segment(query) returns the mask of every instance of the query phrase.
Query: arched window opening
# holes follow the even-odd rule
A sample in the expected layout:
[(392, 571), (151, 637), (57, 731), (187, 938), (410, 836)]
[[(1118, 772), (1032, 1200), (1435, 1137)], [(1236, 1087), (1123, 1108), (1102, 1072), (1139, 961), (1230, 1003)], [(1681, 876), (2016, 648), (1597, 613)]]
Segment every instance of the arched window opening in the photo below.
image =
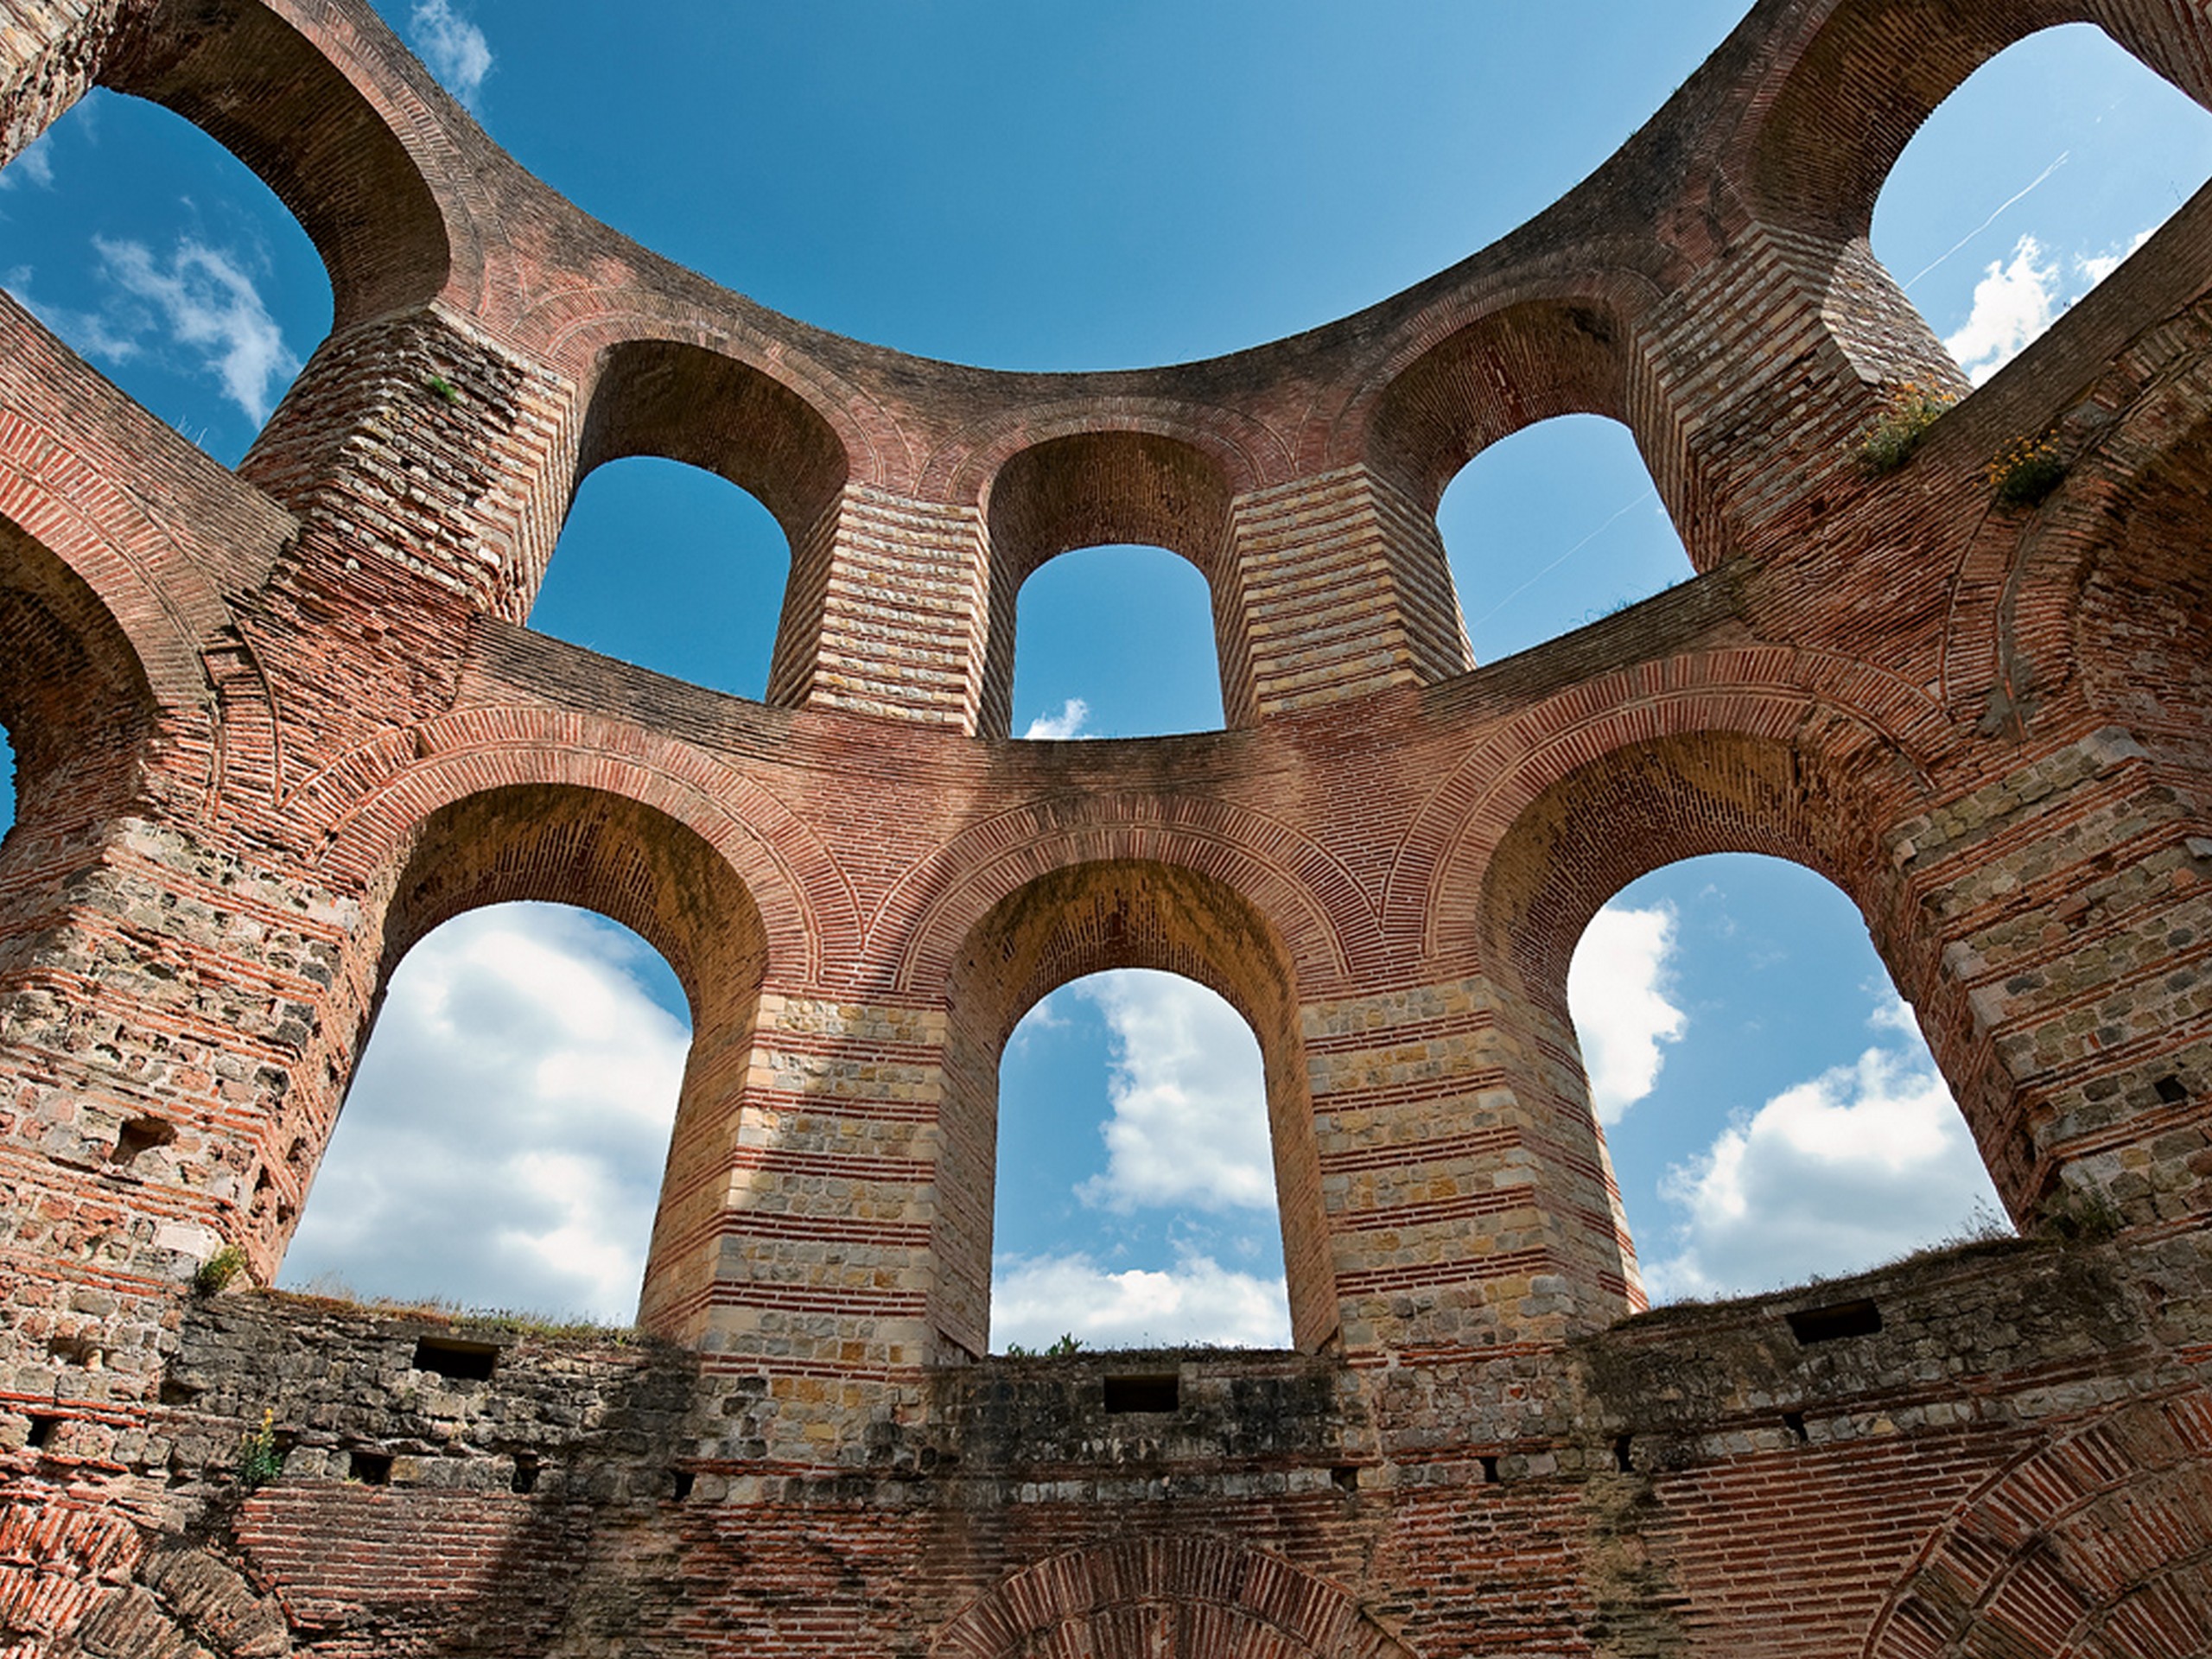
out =
[(1230, 1002), (1193, 981), (1163, 970), (1123, 969), (1089, 975), (1039, 1001), (1014, 1030), (1001, 1058), (991, 1307), (992, 1343), (1003, 1352), (1044, 1352), (1065, 1337), (1092, 1348), (1197, 1344), (1279, 1348), (1290, 1345), (1291, 1330), (1261, 1047), (1252, 1028)]
[(1694, 574), (1689, 558), (1627, 429), (1613, 420), (1593, 415), (1565, 415), (1529, 426), (1484, 448), (1458, 474), (1443, 494), (1437, 518), (1476, 663), (1485, 664), (1538, 645), (1673, 586)]
[(0, 284), (69, 346), (144, 406), (226, 466), (236, 465), (332, 321), (332, 288), (321, 258), (296, 219), (251, 169), (188, 121), (154, 104), (98, 89), (88, 94), (0, 172), (0, 209), (9, 240)]
[(673, 970), (641, 938), (599, 914), (550, 903), (499, 903), (467, 912), (425, 934), (395, 972), (282, 1268), (281, 1284), (335, 1294), (530, 1311), (624, 1324), (633, 1319), (691, 1033), (690, 1009)]
[(1876, 203), (1871, 245), (1974, 385), (1985, 382), (2135, 251), (2212, 175), (2212, 115), (2092, 25), (2073, 23), (2031, 36), (1988, 60), (1934, 111), (1898, 157)]
[(1595, 915), (1576, 949), (1567, 977), (1569, 1005), (1651, 1302), (1749, 1294), (1873, 1266), (1933, 1246), (2012, 1231), (1964, 1121), (1848, 898), (1812, 870), (1770, 855), (1722, 854), (1682, 860), (1628, 884)]
[(1122, 545), (1087, 548), (1052, 559), (1029, 577), (1019, 592), (1013, 687), (1014, 735), (1031, 739), (1154, 735), (1221, 729), (1225, 721), (1210, 587), (1204, 575), (1185, 560), (1158, 546)]
[(791, 563), (790, 545), (781, 524), (754, 496), (710, 472), (655, 456), (638, 454), (594, 467), (578, 489), (529, 621), (533, 630), (709, 688), (759, 700), (765, 696)]

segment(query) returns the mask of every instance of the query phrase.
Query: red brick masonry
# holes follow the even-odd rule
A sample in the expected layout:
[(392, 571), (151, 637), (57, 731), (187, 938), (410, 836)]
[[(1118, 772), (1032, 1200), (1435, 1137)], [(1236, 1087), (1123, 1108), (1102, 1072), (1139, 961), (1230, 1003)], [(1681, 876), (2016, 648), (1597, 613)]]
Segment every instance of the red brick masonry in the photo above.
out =
[[(2212, 200), (2202, 195), (1887, 477), (1866, 474), (1857, 439), (1901, 383), (1965, 389), (1865, 240), (1875, 194), (1919, 121), (1986, 58), (2042, 27), (2087, 20), (2202, 103), (2212, 98), (2212, 20), (2196, 0), (1766, 0), (1620, 154), (1549, 212), (1453, 270), (1338, 324), (1224, 359), (1141, 372), (1018, 376), (912, 359), (785, 320), (634, 247), (519, 172), (356, 0), (0, 0), (0, 154), (13, 154), (93, 84), (162, 101), (232, 148), (295, 212), (330, 268), (336, 323), (235, 475), (208, 461), (0, 299), (0, 715), (19, 755), (19, 817), (0, 860), (0, 1656), (535, 1655), (1444, 1656), (2171, 1656), (2212, 1655)], [(1567, 957), (1594, 909), (1650, 868), (1732, 849), (1796, 859), (1857, 901), (2027, 1238), (1752, 1302), (1648, 1315), (1563, 999)], [(526, 897), (588, 905), (640, 931), (683, 978), (696, 1020), (635, 1346), (191, 1288), (226, 1243), (268, 1278), (297, 1217), (388, 972), (423, 932), (470, 906)], [(1297, 1351), (987, 1359), (997, 1056), (1019, 1015), (1073, 976), (1136, 964), (1212, 984), (1253, 1022), (1265, 1058)], [(700, 690), (522, 629), (576, 480), (603, 460), (644, 452), (707, 467), (755, 493), (790, 535), (792, 569), (766, 706)], [(1499, 664), (1472, 666), (1433, 513), (1444, 483), (1489, 442), (1572, 410), (1630, 429), (1701, 574), (1658, 598)], [(1171, 547), (1211, 584), (1229, 731), (1063, 746), (1008, 741), (1014, 594), (1058, 552), (1116, 539)], [(1996, 498), (1990, 457), (2047, 434), (2065, 476), (2033, 506)], [(247, 1492), (238, 1449), (267, 1413), (283, 1475)], [(482, 1378), (423, 1335), (493, 1350)]]

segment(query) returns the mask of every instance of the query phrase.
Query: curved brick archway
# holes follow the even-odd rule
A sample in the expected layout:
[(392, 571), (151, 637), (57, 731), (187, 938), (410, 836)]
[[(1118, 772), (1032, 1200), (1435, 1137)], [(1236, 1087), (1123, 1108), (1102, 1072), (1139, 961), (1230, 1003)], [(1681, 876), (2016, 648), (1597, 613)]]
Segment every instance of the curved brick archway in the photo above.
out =
[(948, 990), (944, 1090), (938, 1113), (944, 1146), (937, 1175), (940, 1205), (932, 1249), (938, 1276), (931, 1312), (938, 1328), (975, 1355), (987, 1351), (1000, 1058), (1016, 1022), (1059, 985), (1109, 969), (1145, 968), (1176, 973), (1209, 987), (1234, 1006), (1255, 1032), (1262, 1053), (1294, 1342), (1310, 1351), (1332, 1334), (1336, 1319), (1294, 968), (1281, 937), (1253, 905), (1217, 877), (1177, 865), (1126, 860), (1076, 864), (1036, 878), (1000, 902), (969, 931), (953, 964)]
[(124, 29), (96, 72), (100, 84), (164, 105), (207, 132), (264, 180), (296, 218), (322, 257), (332, 283), (334, 329), (429, 301), (448, 287), (459, 256), (472, 265), (481, 261), (462, 190), (443, 175), (455, 159), (425, 98), (396, 70), (404, 59), (386, 29), (354, 34), (343, 59), (332, 54), (338, 42), (288, 6), (253, 0), (155, 0), (129, 10)]
[(1052, 1558), (1017, 1573), (944, 1626), (929, 1648), (931, 1659), (1038, 1659), (1047, 1654), (1081, 1653), (1088, 1659), (1239, 1659), (1262, 1653), (1274, 1659), (1413, 1659), (1412, 1653), (1377, 1627), (1341, 1589), (1285, 1561), (1216, 1536), (1199, 1535), (1134, 1540)]
[(1108, 430), (1052, 438), (1016, 453), (989, 480), (982, 511), (990, 552), (977, 734), (998, 738), (1008, 735), (1014, 683), (1018, 595), (1026, 581), (1047, 561), (1075, 549), (1124, 543), (1159, 545), (1182, 556), (1205, 577), (1211, 601), (1225, 716), (1230, 726), (1249, 722), (1254, 702), (1249, 674), (1250, 646), (1241, 621), (1241, 588), (1230, 560), (1230, 484), (1216, 458), (1187, 442), (1148, 432)]

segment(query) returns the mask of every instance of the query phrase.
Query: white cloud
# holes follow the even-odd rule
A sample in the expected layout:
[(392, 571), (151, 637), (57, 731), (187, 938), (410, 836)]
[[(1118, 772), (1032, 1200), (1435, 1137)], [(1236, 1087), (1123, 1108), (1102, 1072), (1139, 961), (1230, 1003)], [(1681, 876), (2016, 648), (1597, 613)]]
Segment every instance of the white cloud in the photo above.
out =
[(1239, 1014), (1217, 994), (1174, 975), (1144, 970), (1120, 970), (1083, 981), (1074, 988), (1099, 1007), (1110, 1033), (1112, 1055), (1108, 1091), (1113, 1115), (1101, 1129), (1109, 1154), (1108, 1168), (1076, 1189), (1084, 1203), (1125, 1213), (1139, 1206), (1192, 1205), (1204, 1210), (1272, 1209), (1275, 1202), (1262, 1063), (1255, 1038)]
[[(283, 345), (280, 329), (249, 276), (232, 254), (185, 237), (165, 265), (142, 243), (94, 237), (104, 274), (126, 294), (153, 307), (175, 343), (195, 349), (231, 400), (257, 424), (265, 421), (273, 404), (272, 382), (287, 382), (301, 365)], [(156, 323), (145, 313), (111, 312), (105, 318), (110, 343), (131, 339)]]
[(2116, 246), (2100, 254), (2077, 257), (2075, 267), (2088, 285), (2094, 286), (2113, 273), (2123, 261), (2146, 244), (2158, 228), (2153, 226), (2141, 231), (2124, 248)]
[(416, 0), (410, 18), (413, 40), (427, 65), (462, 103), (471, 105), (493, 65), (493, 56), (482, 29), (456, 12), (448, 0)]
[(25, 181), (41, 188), (52, 188), (54, 181), (54, 169), (48, 137), (42, 134), (17, 153), (0, 173), (0, 190), (14, 189)]
[(991, 1321), (995, 1342), (1043, 1349), (1065, 1334), (1072, 1334), (1090, 1348), (1206, 1344), (1280, 1349), (1290, 1345), (1287, 1294), (1281, 1278), (1263, 1278), (1224, 1268), (1207, 1255), (1185, 1254), (1171, 1269), (1108, 1272), (1081, 1253), (1029, 1257), (1002, 1255), (995, 1262)]
[(1645, 1262), (1645, 1281), (1654, 1300), (1744, 1294), (1872, 1266), (1969, 1229), (1978, 1217), (2002, 1211), (1960, 1113), (1911, 1025), (1910, 1009), (1890, 997), (1868, 1021), (1892, 1040), (1864, 1051), (1857, 1061), (1793, 1086), (1723, 1132), (1705, 1153), (1671, 1171), (1661, 1193), (1682, 1213), (1672, 1251)]
[(683, 1023), (652, 1001), (630, 970), (645, 949), (631, 936), (581, 912), (541, 905), (505, 905), (468, 913), (431, 933), (398, 969), (283, 1268), (283, 1282), (297, 1287), (331, 1275), (363, 1294), (417, 1296), (626, 1321), (632, 1317), (689, 1039)]
[(1943, 343), (1976, 387), (1987, 380), (2050, 327), (2061, 308), (2058, 289), (2060, 269), (2056, 261), (2046, 259), (2043, 247), (2031, 235), (2021, 237), (2009, 262), (1991, 263), (1975, 289), (1968, 321)]
[(1567, 973), (1567, 995), (1590, 1081), (1593, 1105), (1601, 1123), (1616, 1123), (1631, 1105), (1650, 1093), (1664, 1060), (1660, 1044), (1679, 1040), (1687, 1027), (1686, 1015), (1668, 1000), (1663, 988), (1675, 942), (1675, 914), (1670, 906), (1635, 909), (1608, 906), (1598, 912), (1578, 944)]
[(119, 321), (101, 312), (76, 310), (48, 302), (31, 291), (35, 272), (29, 265), (10, 268), (0, 279), (1, 286), (57, 335), (86, 358), (99, 358), (112, 365), (130, 362), (141, 350), (136, 335), (152, 325), (151, 318), (134, 307)]
[(1058, 714), (1040, 715), (1033, 719), (1023, 734), (1024, 740), (1065, 741), (1085, 735), (1084, 729), (1090, 711), (1086, 702), (1079, 698), (1069, 698)]

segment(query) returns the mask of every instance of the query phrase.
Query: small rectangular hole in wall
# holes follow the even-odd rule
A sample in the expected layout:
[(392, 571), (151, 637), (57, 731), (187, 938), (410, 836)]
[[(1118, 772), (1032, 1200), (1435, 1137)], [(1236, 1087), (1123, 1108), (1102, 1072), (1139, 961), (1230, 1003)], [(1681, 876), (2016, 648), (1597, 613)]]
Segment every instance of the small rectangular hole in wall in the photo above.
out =
[(694, 1489), (696, 1478), (693, 1471), (683, 1470), (671, 1471), (672, 1481), (672, 1497), (678, 1502), (687, 1501), (691, 1496)]
[(1613, 1454), (1617, 1471), (1624, 1473), (1634, 1472), (1632, 1436), (1623, 1435), (1617, 1438), (1613, 1446)]
[(2156, 1079), (2152, 1086), (2158, 1099), (2164, 1103), (2174, 1104), (2182, 1103), (2189, 1098), (2189, 1090), (2177, 1076), (2167, 1075)]
[(1332, 1482), (1338, 1489), (1346, 1491), (1357, 1491), (1359, 1484), (1359, 1471), (1356, 1465), (1337, 1465), (1332, 1471)]
[(1797, 1443), (1803, 1444), (1808, 1440), (1808, 1434), (1803, 1413), (1798, 1412), (1788, 1412), (1783, 1414), (1783, 1423), (1785, 1427)]
[(1884, 1327), (1879, 1310), (1872, 1300), (1859, 1300), (1815, 1308), (1796, 1311), (1785, 1315), (1789, 1327), (1801, 1345), (1874, 1334)]
[(368, 1485), (390, 1485), (393, 1460), (390, 1454), (357, 1449), (349, 1452), (348, 1478)]
[(528, 1454), (519, 1454), (515, 1457), (511, 1481), (511, 1491), (517, 1495), (528, 1495), (535, 1492), (539, 1481), (540, 1465), (537, 1457)]
[(1487, 1455), (1479, 1458), (1484, 1484), (1498, 1484), (1500, 1479), (1498, 1457)]
[(426, 1337), (419, 1339), (412, 1362), (414, 1368), (457, 1381), (485, 1381), (493, 1376), (499, 1352), (497, 1345)]
[(42, 1448), (49, 1446), (62, 1419), (52, 1414), (32, 1414), (29, 1418), (29, 1427), (25, 1444), (33, 1448)]
[(1105, 1410), (1109, 1414), (1159, 1413), (1176, 1411), (1179, 1405), (1179, 1377), (1174, 1374), (1161, 1375), (1107, 1376), (1103, 1382)]

